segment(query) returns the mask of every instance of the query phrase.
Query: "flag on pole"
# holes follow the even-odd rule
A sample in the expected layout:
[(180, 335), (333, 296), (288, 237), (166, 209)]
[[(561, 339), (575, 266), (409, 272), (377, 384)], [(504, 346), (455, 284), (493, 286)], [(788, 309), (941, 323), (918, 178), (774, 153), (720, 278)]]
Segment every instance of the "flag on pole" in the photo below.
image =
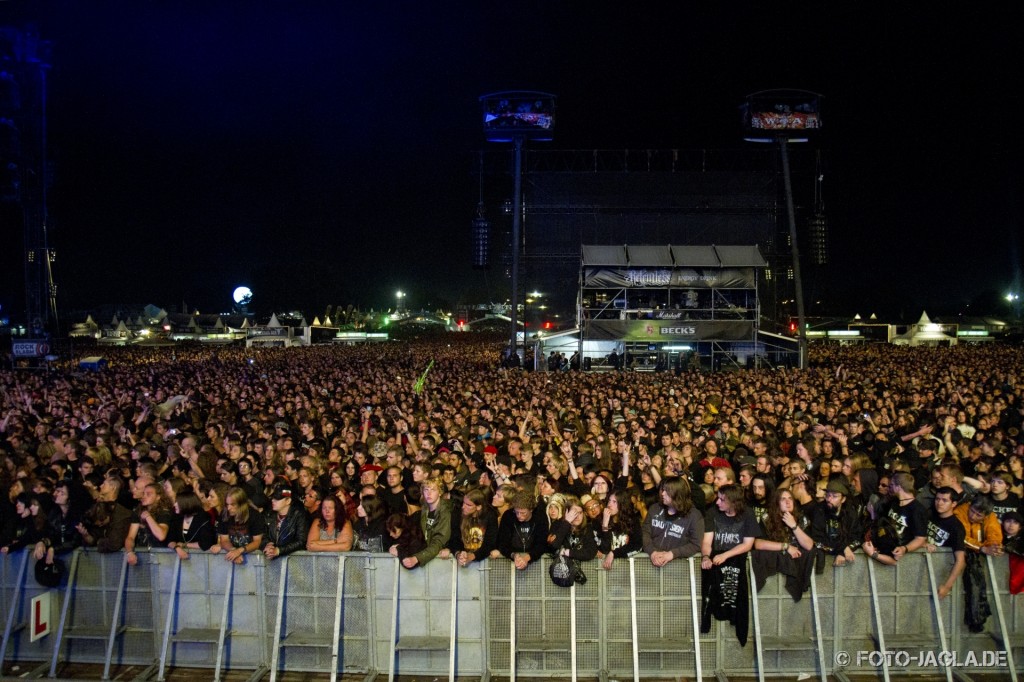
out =
[(427, 375), (434, 364), (434, 360), (431, 360), (423, 373), (420, 377), (415, 383), (414, 390), (417, 394), (421, 394), (423, 392)]

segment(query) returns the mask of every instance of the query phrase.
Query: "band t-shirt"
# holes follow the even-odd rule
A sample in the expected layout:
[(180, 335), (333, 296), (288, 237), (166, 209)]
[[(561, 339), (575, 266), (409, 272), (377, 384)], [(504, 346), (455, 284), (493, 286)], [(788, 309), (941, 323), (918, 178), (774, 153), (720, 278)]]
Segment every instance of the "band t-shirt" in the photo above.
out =
[(943, 518), (933, 511), (927, 526), (927, 542), (937, 547), (947, 547), (955, 552), (964, 550), (966, 532), (963, 525), (957, 517), (953, 515)]
[(747, 537), (761, 537), (760, 527), (751, 511), (747, 509), (731, 518), (716, 508), (709, 511), (705, 518), (705, 533), (714, 533), (714, 538), (712, 544), (712, 554), (716, 555), (728, 551), (741, 544)]
[(233, 548), (244, 547), (251, 543), (256, 536), (263, 535), (266, 531), (265, 518), (251, 509), (247, 522), (239, 523), (233, 518), (221, 518), (217, 525), (217, 535), (227, 535)]

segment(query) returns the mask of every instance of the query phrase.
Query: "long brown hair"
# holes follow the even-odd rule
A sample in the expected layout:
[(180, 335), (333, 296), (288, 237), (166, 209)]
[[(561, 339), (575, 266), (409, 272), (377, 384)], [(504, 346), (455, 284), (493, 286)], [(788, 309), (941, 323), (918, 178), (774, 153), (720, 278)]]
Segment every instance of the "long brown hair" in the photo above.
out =
[(669, 477), (662, 479), (658, 491), (667, 493), (672, 502), (672, 506), (676, 509), (679, 514), (688, 515), (692, 507), (691, 490), (688, 482), (685, 478), (679, 477)]

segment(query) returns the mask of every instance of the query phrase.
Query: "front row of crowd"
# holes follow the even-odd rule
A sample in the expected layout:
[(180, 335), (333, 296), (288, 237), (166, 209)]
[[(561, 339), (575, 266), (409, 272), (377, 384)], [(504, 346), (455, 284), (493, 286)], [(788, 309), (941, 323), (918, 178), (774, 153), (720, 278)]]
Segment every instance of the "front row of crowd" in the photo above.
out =
[[(186, 437), (182, 454), (173, 462), (140, 442), (131, 450), (135, 468), (107, 466), (88, 457), (55, 461), (13, 481), (1, 510), (0, 551), (5, 553), (28, 547), (42, 563), (81, 545), (105, 552), (126, 551), (129, 564), (137, 563), (136, 549), (167, 547), (186, 560), (192, 552), (212, 552), (238, 564), (255, 551), (272, 560), (298, 550), (314, 552), (364, 551), (392, 553), (409, 570), (439, 557), (453, 558), (462, 566), (487, 558), (505, 557), (521, 570), (547, 553), (580, 563), (598, 558), (607, 570), (616, 559), (642, 551), (659, 567), (678, 559), (701, 555), (704, 626), (713, 618), (734, 622), (742, 642), (746, 640), (746, 555), (751, 552), (758, 583), (780, 572), (795, 600), (807, 589), (811, 571), (829, 559), (836, 567), (858, 560), (858, 548), (871, 560), (894, 565), (910, 552), (950, 548), (952, 567), (940, 577), (939, 597), (946, 597), (964, 574), (968, 626), (979, 632), (989, 616), (982, 556), (1008, 553), (1017, 561), (1023, 552), (1019, 498), (1008, 491), (1015, 481), (1010, 473), (996, 471), (984, 481), (965, 477), (956, 461), (937, 463), (927, 485), (917, 491), (914, 476), (896, 461), (882, 480), (866, 458), (851, 457), (820, 483), (800, 461), (778, 474), (712, 456), (688, 462), (670, 447), (655, 466), (623, 449), (619, 473), (592, 465), (577, 466), (571, 440), (562, 440), (561, 451), (542, 454), (544, 474), (522, 471), (518, 444), (501, 453), (489, 445), (481, 455), (444, 448), (411, 456), (397, 444), (373, 457), (359, 442), (346, 462), (324, 463), (313, 448), (274, 467), (256, 452), (217, 457), (211, 477), (200, 477)], [(1013, 591), (1024, 588), (1017, 570)]]

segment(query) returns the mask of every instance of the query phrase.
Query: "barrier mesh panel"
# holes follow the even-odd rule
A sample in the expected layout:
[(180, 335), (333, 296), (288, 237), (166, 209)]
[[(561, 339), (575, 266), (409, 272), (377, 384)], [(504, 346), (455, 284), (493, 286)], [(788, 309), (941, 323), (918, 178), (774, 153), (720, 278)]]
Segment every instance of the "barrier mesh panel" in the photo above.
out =
[[(388, 555), (350, 555), (346, 558), (342, 607), (341, 670), (386, 673), (394, 655), (399, 674), (445, 676), (449, 667), (452, 562), (438, 559), (420, 569), (399, 571), (398, 654), (391, 639), (396, 560)], [(551, 584), (547, 559), (520, 573), (505, 559), (457, 570), (457, 675), (474, 676), (486, 666), (493, 677), (507, 675), (510, 668), (511, 583), (516, 582), (516, 673), (525, 677), (565, 677), (570, 671), (570, 590)], [(169, 665), (212, 668), (218, 652), (210, 637), (220, 625), (229, 576), (233, 576), (224, 664), (228, 669), (250, 670), (269, 662), (283, 561), (266, 562), (259, 554), (248, 557), (245, 566), (232, 566), (219, 555), (195, 553), (182, 564), (171, 622), (171, 634), (204, 632), (208, 641), (186, 637), (170, 645)], [(634, 557), (638, 658), (641, 677), (695, 677), (694, 638), (698, 629), (693, 622), (688, 563), (679, 561), (657, 569), (642, 555)], [(73, 662), (104, 662), (106, 635), (113, 623), (122, 555), (82, 552), (73, 587), (54, 591), (50, 616), (54, 635), (30, 644), (26, 629), (13, 633), (5, 660), (49, 661), (64, 598), (69, 599), (62, 654)], [(581, 676), (625, 679), (634, 669), (629, 561), (617, 560), (608, 572), (592, 561), (584, 566), (589, 582), (576, 588), (577, 671)], [(306, 628), (315, 639), (282, 649), (281, 670), (328, 672), (337, 583), (338, 555), (292, 554), (282, 623), (287, 633)], [(128, 629), (115, 640), (114, 664), (147, 664), (158, 658), (173, 587), (175, 554), (165, 551), (139, 552), (139, 566), (129, 567), (118, 624)], [(893, 567), (874, 565), (882, 625), (889, 650), (941, 652), (925, 556), (915, 552)], [(877, 632), (867, 558), (858, 554), (857, 562), (816, 575), (825, 666), (830, 673), (836, 651), (874, 651)], [(762, 637), (783, 648), (764, 651), (765, 674), (791, 678), (819, 674), (817, 652), (806, 645), (816, 633), (810, 592), (796, 604), (785, 590), (783, 577), (775, 576), (758, 595)], [(717, 669), (737, 678), (756, 675), (756, 641), (752, 626), (747, 646), (739, 647), (731, 624), (715, 623), (710, 634), (700, 638), (702, 673), (710, 678)], [(985, 671), (984, 656), (1000, 649), (990, 636), (1000, 634), (994, 606), (984, 638), (971, 636), (963, 624), (964, 601), (961, 583), (939, 609), (950, 649), (974, 653)], [(28, 619), (30, 598), (43, 592), (29, 570), (17, 603), (11, 603), (22, 555), (0, 556), (0, 603), (14, 609), (16, 625)], [(1019, 645), (1024, 631), (1024, 596), (1007, 594), (1007, 559), (996, 557), (993, 562), (1008, 628)], [(949, 552), (930, 554), (939, 582), (949, 573)], [(853, 674), (876, 674), (880, 668), (865, 662), (847, 669)], [(101, 633), (95, 640), (74, 636), (79, 627)], [(935, 673), (935, 668), (914, 663), (909, 673)], [(700, 594), (700, 570), (695, 570), (695, 593)], [(1018, 669), (1024, 651), (1016, 647)]]
[[(162, 623), (158, 623), (159, 615), (155, 593), (153, 567), (157, 557), (156, 553), (141, 550), (137, 552), (138, 564), (128, 568), (122, 605), (120, 625), (127, 629), (115, 642), (113, 660), (119, 663), (133, 663), (137, 664), (150, 663), (157, 658), (157, 632), (162, 629)], [(119, 553), (109, 555), (85, 554), (82, 559), (103, 556), (107, 560), (114, 562), (120, 561), (122, 557)]]
[(341, 660), (340, 667), (344, 672), (367, 672), (370, 668), (370, 644), (369, 639), (370, 621), (369, 610), (372, 604), (366, 576), (366, 561), (361, 558), (350, 557), (346, 561), (343, 591), (342, 614), (342, 640), (339, 655)]
[[(118, 598), (119, 580), (124, 558), (121, 553), (106, 554), (79, 552), (74, 587), (65, 591), (66, 598), (71, 600), (68, 607), (62, 644), (62, 657), (68, 660), (101, 663), (106, 659), (107, 638), (86, 639), (76, 636), (88, 633), (96, 636), (100, 633), (109, 633), (113, 623), (113, 609)], [(69, 565), (74, 561), (69, 556)]]
[[(817, 670), (816, 626), (813, 617), (811, 589), (802, 594), (799, 602), (795, 601), (786, 589), (785, 576), (776, 575), (768, 579), (760, 593), (752, 586), (751, 619), (754, 618), (753, 599), (757, 600), (761, 636), (770, 646), (763, 646), (763, 660), (767, 670), (784, 671), (796, 674)], [(746, 661), (733, 660), (731, 655), (727, 670), (747, 670)], [(755, 632), (753, 619), (751, 625), (751, 643)]]
[[(44, 638), (31, 643), (27, 625), (29, 620), (31, 599), (45, 591), (35, 582), (33, 570), (35, 559), (28, 555), (28, 550), (23, 550), (14, 554), (0, 555), (6, 565), (4, 573), (8, 609), (14, 609), (14, 616), (5, 661), (16, 660), (37, 661), (48, 660), (52, 651), (50, 638)], [(51, 602), (50, 621), (55, 632), (61, 601), (61, 591), (53, 591)], [(25, 557), (29, 557), (18, 598), (14, 599), (18, 586), (18, 575)], [(4, 627), (10, 613), (4, 612)]]

